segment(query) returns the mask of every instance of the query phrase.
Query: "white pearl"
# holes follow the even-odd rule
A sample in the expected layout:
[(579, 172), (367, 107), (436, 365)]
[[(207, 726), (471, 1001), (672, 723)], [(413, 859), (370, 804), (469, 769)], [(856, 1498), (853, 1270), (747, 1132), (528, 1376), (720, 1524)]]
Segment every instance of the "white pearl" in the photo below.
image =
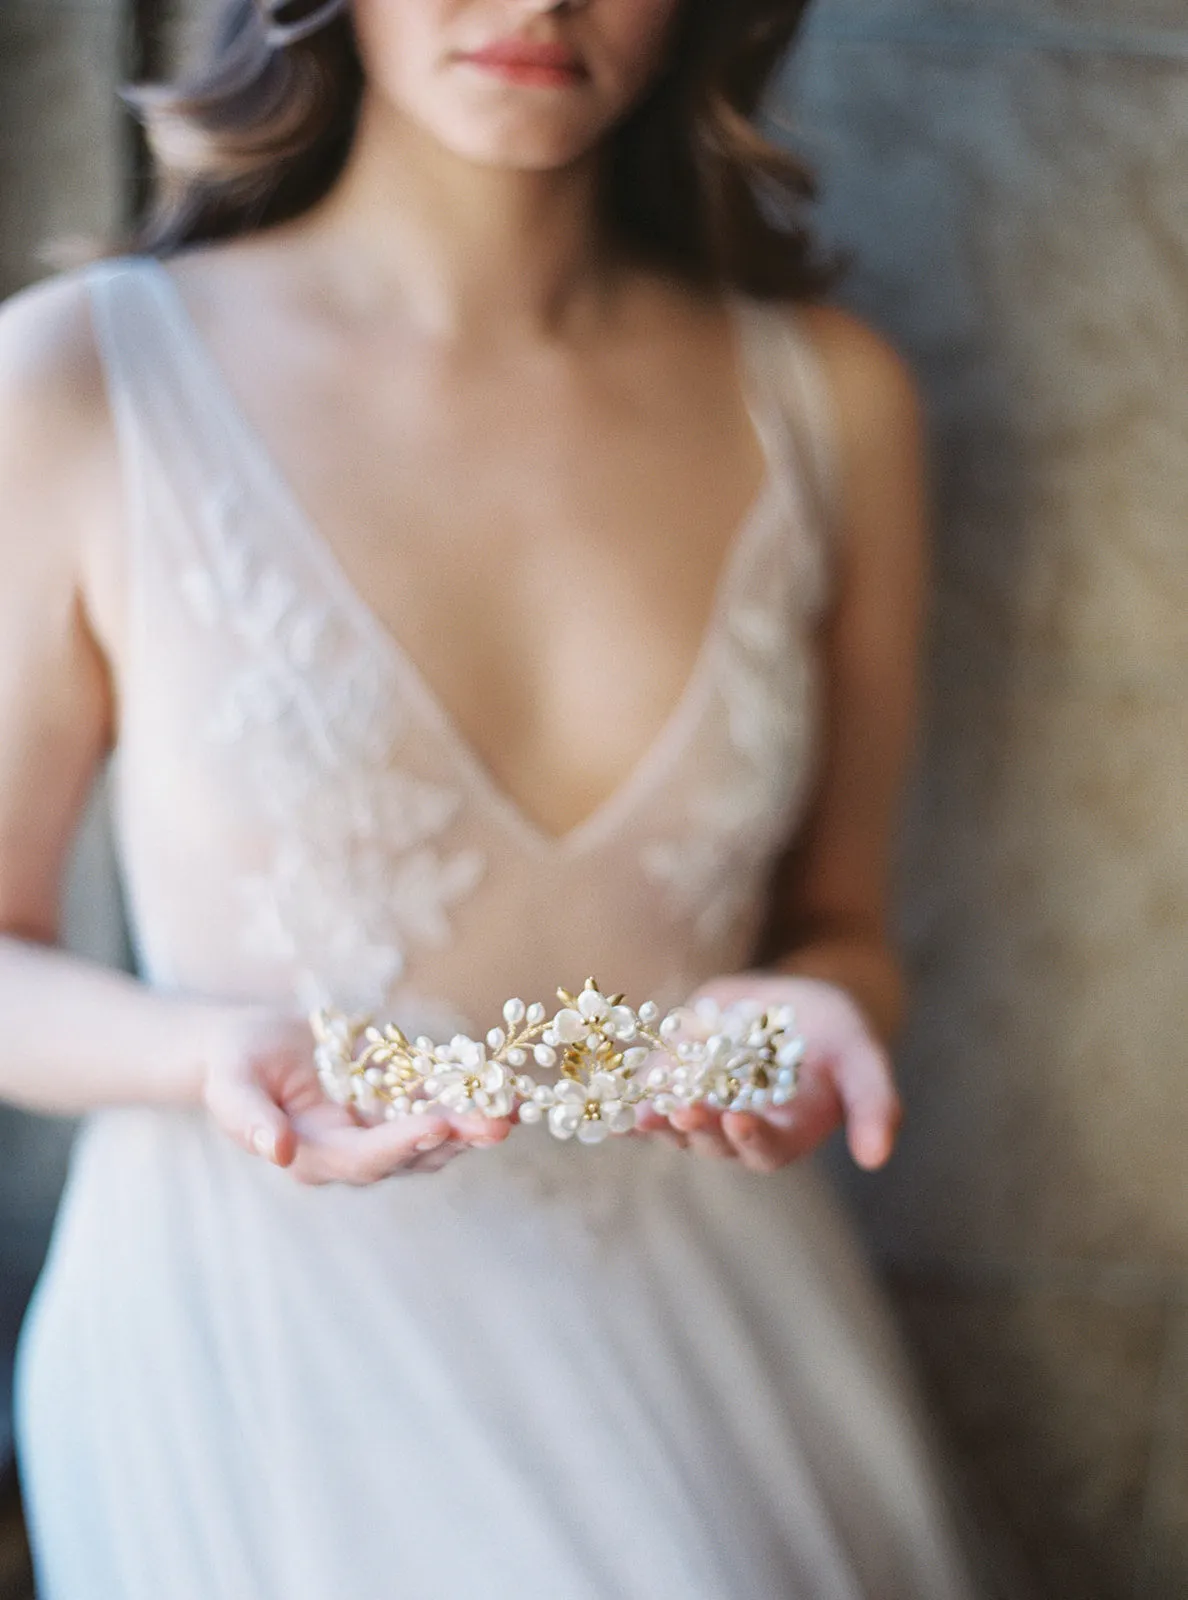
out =
[(540, 1105), (529, 1100), (519, 1108), (519, 1120), (526, 1125), (535, 1125), (541, 1123), (543, 1116), (543, 1111)]
[(556, 1051), (553, 1047), (541, 1043), (534, 1048), (533, 1054), (536, 1063), (543, 1068), (550, 1069), (556, 1067), (557, 1057)]
[(525, 1051), (518, 1046), (507, 1051), (506, 1058), (508, 1064), (514, 1068), (519, 1068), (525, 1065), (527, 1061), (527, 1056)]
[(492, 1051), (499, 1051), (506, 1042), (507, 1036), (503, 1029), (494, 1026), (486, 1035), (486, 1043)]
[(503, 1015), (506, 1022), (512, 1026), (517, 1026), (525, 1019), (526, 1009), (524, 1002), (518, 998), (508, 1000), (503, 1007)]
[(659, 1009), (655, 1002), (649, 1000), (640, 1006), (638, 1014), (641, 1022), (650, 1027), (656, 1022), (659, 1016)]
[(532, 1026), (537, 1026), (544, 1021), (546, 1014), (545, 1008), (540, 1002), (536, 1002), (528, 1007), (526, 1015), (527, 1022)]

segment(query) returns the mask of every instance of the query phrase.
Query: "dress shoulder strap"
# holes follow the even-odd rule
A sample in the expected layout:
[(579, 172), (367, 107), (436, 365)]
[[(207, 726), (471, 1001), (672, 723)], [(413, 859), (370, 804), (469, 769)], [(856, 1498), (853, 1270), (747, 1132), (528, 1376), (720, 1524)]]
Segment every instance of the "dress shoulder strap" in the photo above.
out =
[(244, 431), (213, 366), (181, 313), (169, 276), (154, 257), (130, 256), (96, 264), (87, 271), (94, 323), (120, 443), (129, 525), (130, 576), (162, 562), (194, 572), (205, 569), (230, 589), (245, 582), (245, 564), (282, 563), (288, 571), (298, 561), (299, 549), (277, 499), (266, 464)]
[(842, 489), (837, 417), (831, 384), (822, 358), (801, 310), (784, 311), (776, 318), (782, 337), (777, 347), (783, 359), (781, 366), (782, 392), (787, 398), (785, 416), (794, 438), (825, 536), (833, 544), (839, 531)]
[(784, 430), (789, 469), (798, 475), (819, 536), (831, 554), (840, 529), (841, 479), (837, 416), (830, 380), (802, 309), (782, 303), (760, 307), (760, 320), (764, 333), (759, 357)]
[(162, 466), (184, 494), (210, 479), (212, 470), (226, 463), (230, 444), (224, 420), (202, 381), (162, 286), (162, 270), (154, 258), (124, 255), (89, 266), (86, 275), (97, 341), (125, 458), (126, 469), (136, 473)]
[(814, 597), (814, 607), (826, 605), (836, 572), (841, 524), (841, 481), (838, 425), (830, 378), (802, 310), (786, 303), (745, 299), (741, 304), (749, 351), (749, 363), (760, 405), (759, 417), (773, 471), (778, 474), (798, 531), (793, 545)]

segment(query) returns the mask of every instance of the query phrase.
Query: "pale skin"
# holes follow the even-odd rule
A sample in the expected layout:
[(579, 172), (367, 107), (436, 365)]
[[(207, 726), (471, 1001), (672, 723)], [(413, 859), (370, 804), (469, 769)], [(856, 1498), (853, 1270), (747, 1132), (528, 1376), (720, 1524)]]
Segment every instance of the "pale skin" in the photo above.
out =
[[(497, 782), (546, 833), (562, 834), (595, 809), (650, 745), (690, 673), (728, 542), (758, 490), (764, 463), (741, 393), (730, 323), (721, 304), (615, 259), (593, 223), (596, 146), (660, 68), (677, 0), (591, 0), (573, 7), (536, 0), (359, 0), (354, 12), (367, 76), (363, 117), (348, 170), (319, 208), (281, 229), (178, 256), (169, 270), (240, 403), (355, 583), (412, 656)], [(365, 1129), (320, 1096), (305, 1022), (280, 1009), (164, 995), (57, 950), (63, 861), (97, 766), (118, 736), (122, 488), (113, 429), (84, 291), (68, 277), (20, 296), (0, 313), (0, 981), (0, 1098), (53, 1113), (131, 1102), (203, 1107), (228, 1136), (307, 1182), (366, 1183), (435, 1170), (458, 1153), (508, 1137), (509, 1123), (431, 1116)], [(812, 306), (801, 313), (825, 364), (837, 421), (841, 492), (837, 596), (821, 641), (830, 689), (824, 765), (810, 821), (778, 892), (782, 957), (765, 971), (724, 976), (705, 991), (795, 1003), (810, 1047), (801, 1095), (768, 1119), (698, 1110), (644, 1118), (641, 1133), (768, 1172), (804, 1156), (843, 1123), (855, 1161), (876, 1168), (890, 1155), (901, 1115), (888, 1053), (903, 1005), (900, 967), (886, 935), (888, 858), (913, 719), (925, 559), (922, 423), (905, 364), (879, 336), (841, 310)], [(582, 65), (569, 86), (508, 84), (458, 56), (507, 35), (568, 45)], [(548, 615), (559, 593), (583, 595), (562, 629), (524, 630), (515, 615)], [(602, 649), (604, 601), (620, 619), (615, 653)], [(589, 721), (611, 731), (594, 745), (580, 734)]]

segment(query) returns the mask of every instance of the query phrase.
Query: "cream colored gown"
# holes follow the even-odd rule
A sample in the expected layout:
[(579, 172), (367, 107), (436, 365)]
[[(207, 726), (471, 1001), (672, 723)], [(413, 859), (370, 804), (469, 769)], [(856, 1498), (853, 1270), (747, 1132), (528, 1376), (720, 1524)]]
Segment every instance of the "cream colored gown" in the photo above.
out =
[[(88, 1118), (20, 1356), (19, 1413), (23, 1468), (43, 1600), (959, 1600), (971, 1594), (892, 1331), (839, 1211), (808, 1164), (766, 1178), (642, 1140), (579, 1148), (528, 1128), (432, 1177), (399, 1178), (365, 1190), (308, 1188), (237, 1149), (198, 1113), (122, 1108)], [(699, 656), (680, 702), (639, 767), (597, 813), (559, 840), (543, 836), (492, 781), (407, 657), (353, 588), (237, 410), (166, 273), (148, 258), (90, 268), (89, 281), (126, 472), (125, 623), (117, 663), (122, 726), (115, 775), (116, 828), (142, 976), (164, 990), (383, 1009), (417, 1031), (490, 1026), (509, 995), (542, 1000), (588, 976), (665, 1005), (749, 958), (771, 862), (802, 816), (817, 746), (819, 684), (811, 637), (830, 584), (820, 499), (830, 472), (828, 416), (810, 349), (788, 314), (737, 301), (736, 330), (769, 469), (763, 492), (734, 539)]]

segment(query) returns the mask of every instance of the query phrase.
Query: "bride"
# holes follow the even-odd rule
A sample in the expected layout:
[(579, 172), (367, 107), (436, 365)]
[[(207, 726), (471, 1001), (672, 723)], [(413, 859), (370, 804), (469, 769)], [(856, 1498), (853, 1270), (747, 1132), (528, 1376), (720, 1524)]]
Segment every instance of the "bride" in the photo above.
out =
[[(887, 1053), (901, 1013), (901, 972), (886, 935), (887, 858), (910, 728), (925, 564), (919, 405), (903, 363), (876, 334), (821, 299), (827, 282), (802, 223), (810, 181), (753, 120), (804, 6), (784, 0), (356, 0), (349, 6), (220, 0), (207, 57), (187, 82), (138, 92), (158, 170), (155, 210), (133, 249), (19, 296), (0, 316), (0, 1007), (0, 1096), (40, 1111), (86, 1113), (50, 1257), (23, 1336), (18, 1382), (22, 1474), (44, 1600), (504, 1600), (528, 1594), (559, 1600), (960, 1600), (974, 1591), (895, 1337), (844, 1222), (804, 1158), (842, 1123), (855, 1161), (874, 1169), (890, 1156), (900, 1113)], [(508, 1117), (441, 1108), (371, 1124), (322, 1094), (307, 1014), (321, 1004), (383, 1016), (436, 1039), (491, 1027), (509, 998), (546, 1002), (594, 973), (637, 1003), (713, 998), (794, 1007), (806, 1048), (798, 1094), (783, 1108), (645, 1107), (633, 1132), (588, 1149)], [(97, 767), (111, 752), (118, 846), (138, 960), (135, 980), (56, 950), (62, 859)]]

